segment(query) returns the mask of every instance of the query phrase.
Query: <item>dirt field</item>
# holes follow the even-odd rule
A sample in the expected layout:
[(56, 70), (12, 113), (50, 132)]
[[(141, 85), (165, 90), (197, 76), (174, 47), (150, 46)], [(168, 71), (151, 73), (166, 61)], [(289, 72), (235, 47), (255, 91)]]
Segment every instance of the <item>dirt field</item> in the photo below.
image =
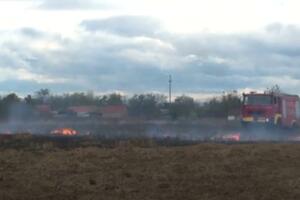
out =
[[(272, 144), (268, 143), (254, 144), (202, 144), (168, 147), (159, 145), (150, 141), (145, 142), (137, 141), (112, 143), (108, 145), (90, 144), (84, 140), (81, 144), (60, 147), (55, 142), (35, 141), (29, 136), (22, 136), (22, 139), (10, 138), (2, 139), (0, 154), (0, 200), (13, 199), (87, 199), (102, 199), (106, 200), (121, 199), (139, 200), (146, 199), (165, 199), (180, 200), (193, 199), (230, 200), (241, 199), (245, 200), (260, 199), (270, 200), (279, 199), (300, 199), (300, 144)], [(14, 143), (19, 144), (13, 147)]]

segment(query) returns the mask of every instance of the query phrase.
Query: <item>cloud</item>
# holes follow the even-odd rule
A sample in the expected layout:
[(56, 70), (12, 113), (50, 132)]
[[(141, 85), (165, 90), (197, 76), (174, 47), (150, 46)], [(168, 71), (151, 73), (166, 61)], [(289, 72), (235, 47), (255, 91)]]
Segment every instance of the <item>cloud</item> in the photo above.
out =
[[(272, 28), (268, 27), (259, 32), (232, 34), (214, 34), (210, 33), (188, 34), (174, 34), (165, 32), (158, 34), (150, 33), (148, 27), (135, 29), (127, 28), (131, 31), (116, 31), (114, 24), (110, 29), (108, 22), (107, 28), (115, 31), (99, 31), (103, 29), (79, 32), (76, 38), (64, 38), (59, 35), (44, 32), (30, 28), (24, 28), (13, 32), (1, 33), (0, 66), (0, 84), (0, 89), (8, 91), (17, 90), (26, 92), (30, 90), (34, 91), (46, 86), (55, 92), (79, 91), (93, 90), (97, 92), (116, 91), (123, 91), (129, 93), (136, 93), (156, 91), (167, 92), (168, 88), (168, 75), (172, 74), (174, 81), (174, 93), (186, 93), (217, 92), (229, 90), (242, 90), (246, 88), (265, 88), (278, 83), (286, 92), (300, 93), (300, 73), (299, 69), (300, 59), (298, 52), (300, 45), (298, 38), (300, 31), (297, 26), (285, 25), (281, 24), (277, 27)], [(21, 86), (24, 82), (24, 89), (16, 87), (17, 83)]]
[(25, 28), (20, 29), (20, 33), (25, 36), (34, 38), (38, 38), (43, 37), (43, 33), (42, 32), (32, 28), (25, 27)]
[(105, 9), (109, 7), (107, 4), (100, 3), (99, 1), (95, 0), (52, 0), (41, 0), (41, 1), (38, 7), (43, 9), (56, 10), (75, 10), (94, 9)]
[(92, 32), (101, 31), (124, 36), (152, 36), (161, 31), (161, 27), (159, 21), (149, 17), (143, 16), (114, 16), (116, 17), (105, 18), (107, 19), (102, 19), (86, 20), (81, 23), (81, 26), (87, 30)]

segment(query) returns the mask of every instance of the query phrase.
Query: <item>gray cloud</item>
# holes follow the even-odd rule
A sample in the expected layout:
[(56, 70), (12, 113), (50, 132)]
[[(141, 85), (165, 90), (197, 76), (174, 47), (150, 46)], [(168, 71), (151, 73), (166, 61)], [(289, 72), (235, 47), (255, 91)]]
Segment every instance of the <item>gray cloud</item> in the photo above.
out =
[(100, 2), (96, 0), (40, 0), (41, 2), (39, 6), (38, 7), (43, 9), (58, 10), (74, 10), (93, 9), (105, 9), (109, 7), (108, 5)]
[(112, 17), (104, 19), (86, 20), (81, 23), (81, 26), (85, 28), (86, 30), (91, 31), (103, 31), (115, 34), (126, 36), (152, 36), (156, 34), (161, 29), (159, 21), (156, 20), (152, 18), (144, 16), (115, 16), (117, 17)]
[[(22, 68), (33, 74), (32, 77), (16, 78), (11, 78), (0, 81), (2, 86), (1, 90), (9, 91), (13, 90), (24, 91), (36, 90), (42, 87), (47, 87), (56, 92), (90, 90), (101, 92), (120, 90), (131, 93), (156, 91), (167, 92), (168, 74), (172, 74), (174, 79), (174, 90), (178, 93), (219, 91), (248, 88), (264, 88), (276, 83), (280, 84), (288, 92), (295, 92), (300, 93), (300, 73), (299, 69), (300, 57), (297, 52), (300, 45), (298, 38), (300, 31), (297, 27), (286, 26), (282, 25), (273, 28), (267, 27), (265, 31), (258, 33), (236, 34), (210, 34), (178, 35), (165, 32), (154, 34), (149, 27), (159, 31), (161, 30), (158, 23), (156, 29), (153, 24), (144, 30), (140, 27), (136, 28), (132, 24), (119, 29), (114, 25), (107, 22), (102, 22), (106, 25), (97, 26), (85, 33), (75, 40), (62, 38), (61, 36), (48, 34), (34, 29), (22, 29), (10, 34), (18, 38), (18, 40), (5, 40), (0, 51), (0, 70), (9, 67), (14, 70)], [(45, 40), (49, 43), (54, 43), (59, 48), (35, 48), (32, 44), (36, 42)], [(123, 17), (113, 19), (115, 24), (122, 24)], [(93, 26), (84, 21), (81, 26)], [(21, 88), (17, 85), (25, 86)], [(105, 29), (106, 33), (101, 32)], [(144, 20), (143, 16), (140, 20)]]
[(35, 38), (39, 38), (44, 36), (44, 33), (35, 29), (26, 27), (21, 29), (20, 28), (20, 33), (25, 36)]

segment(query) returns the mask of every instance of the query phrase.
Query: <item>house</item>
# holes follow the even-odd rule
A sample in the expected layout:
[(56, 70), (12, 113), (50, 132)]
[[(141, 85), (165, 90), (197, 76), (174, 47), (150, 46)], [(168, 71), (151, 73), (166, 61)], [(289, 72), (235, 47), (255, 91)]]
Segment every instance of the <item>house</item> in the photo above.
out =
[(124, 118), (128, 116), (127, 108), (126, 105), (109, 105), (101, 107), (95, 106), (73, 106), (68, 108), (68, 112), (71, 113), (72, 113), (78, 117), (84, 118), (93, 117), (101, 117), (105, 119), (119, 119)]
[(97, 116), (101, 116), (101, 109), (97, 106), (73, 106), (68, 108), (68, 112), (73, 113), (78, 117), (86, 118), (87, 117)]
[(126, 105), (108, 105), (101, 108), (102, 117), (106, 119), (117, 119), (126, 118), (128, 116), (128, 112), (127, 107)]
[(44, 104), (39, 105), (35, 106), (35, 112), (37, 116), (42, 117), (51, 117), (52, 115), (52, 111), (50, 105)]

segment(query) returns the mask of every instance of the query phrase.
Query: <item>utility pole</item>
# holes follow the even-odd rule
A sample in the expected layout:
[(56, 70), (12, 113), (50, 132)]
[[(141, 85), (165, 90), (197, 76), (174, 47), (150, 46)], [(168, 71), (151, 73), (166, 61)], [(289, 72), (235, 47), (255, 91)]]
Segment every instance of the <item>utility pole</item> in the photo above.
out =
[(172, 77), (173, 76), (169, 75), (169, 104), (173, 103), (172, 102)]

